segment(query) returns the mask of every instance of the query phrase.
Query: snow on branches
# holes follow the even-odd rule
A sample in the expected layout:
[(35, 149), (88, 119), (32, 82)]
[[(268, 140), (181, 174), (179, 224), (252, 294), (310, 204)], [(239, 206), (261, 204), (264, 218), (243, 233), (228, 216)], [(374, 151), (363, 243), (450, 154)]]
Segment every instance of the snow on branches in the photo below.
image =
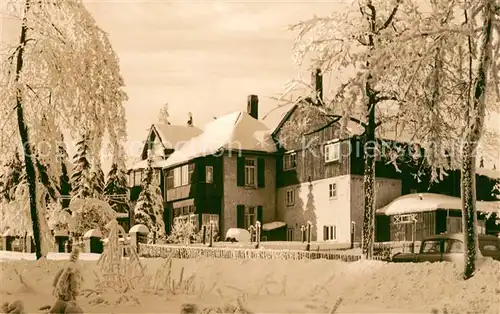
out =
[(92, 229), (98, 229), (104, 233), (106, 224), (115, 219), (116, 215), (110, 206), (104, 201), (93, 198), (82, 199), (76, 198), (78, 199), (72, 199), (69, 207), (72, 217), (69, 225), (72, 232), (78, 235), (82, 235), (86, 232)]
[[(92, 149), (90, 159), (99, 158), (102, 135), (107, 131), (110, 135), (110, 148), (126, 140), (125, 119), (123, 103), (127, 98), (123, 90), (124, 83), (119, 71), (119, 61), (112, 48), (107, 34), (97, 26), (94, 19), (81, 1), (73, 0), (58, 2), (43, 0), (29, 3), (24, 18), (28, 28), (26, 41), (23, 47), (23, 64), (16, 82), (17, 53), (20, 45), (10, 45), (5, 52), (8, 57), (2, 61), (0, 80), (4, 84), (0, 92), (0, 114), (3, 126), (0, 150), (4, 152), (11, 150), (16, 143), (10, 139), (19, 135), (15, 113), (16, 95), (19, 88), (23, 104), (25, 123), (28, 128), (31, 144), (38, 151), (44, 148), (43, 156), (56, 156), (57, 144), (60, 139), (60, 130), (69, 130), (75, 139), (81, 130), (89, 131), (89, 145)], [(44, 119), (40, 118), (40, 112), (44, 112)]]
[(72, 199), (77, 198), (89, 198), (93, 196), (94, 192), (93, 188), (95, 187), (92, 181), (93, 178), (92, 167), (89, 160), (90, 149), (87, 143), (87, 137), (83, 136), (77, 143), (77, 151), (73, 159), (74, 168), (73, 169), (71, 178), (72, 194)]
[(153, 156), (149, 150), (148, 152), (148, 163), (143, 172), (143, 178), (141, 186), (141, 190), (134, 211), (134, 220), (136, 224), (143, 224), (147, 226), (149, 230), (154, 231), (158, 237), (165, 237), (165, 227), (163, 215), (163, 200), (158, 180), (157, 170), (152, 167), (153, 161)]

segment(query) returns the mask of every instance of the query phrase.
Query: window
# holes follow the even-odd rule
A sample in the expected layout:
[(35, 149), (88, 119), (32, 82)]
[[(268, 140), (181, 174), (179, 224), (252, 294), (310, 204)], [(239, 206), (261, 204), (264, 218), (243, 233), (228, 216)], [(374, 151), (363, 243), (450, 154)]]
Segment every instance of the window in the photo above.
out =
[(247, 229), (251, 226), (254, 226), (256, 222), (255, 207), (246, 207), (245, 210), (245, 229)]
[(245, 159), (245, 185), (255, 187), (256, 185), (256, 176), (257, 172), (256, 171), (256, 163), (255, 159)]
[(185, 165), (181, 167), (181, 185), (187, 185), (189, 182), (189, 166), (187, 165)]
[(181, 169), (180, 167), (173, 169), (174, 183), (174, 187), (178, 187), (182, 185), (181, 178)]
[(445, 241), (445, 249), (444, 251), (448, 253), (463, 253), (463, 242), (458, 240), (453, 239), (449, 239)]
[(329, 186), (329, 198), (332, 199), (337, 197), (337, 194), (336, 183), (330, 183)]
[(323, 227), (324, 239), (326, 241), (337, 240), (337, 233), (336, 226), (332, 225), (328, 225), (330, 226), (325, 226)]
[(142, 177), (142, 171), (134, 171), (134, 186), (139, 186), (141, 185)]
[(167, 173), (166, 183), (167, 189), (170, 189), (174, 187), (174, 171), (172, 170), (168, 170)]
[(422, 243), (421, 249), (421, 253), (440, 253), (441, 251), (441, 241), (437, 240), (427, 240)]
[(326, 144), (324, 147), (325, 158), (325, 162), (331, 162), (340, 160), (340, 142), (336, 142), (334, 143)]
[(460, 217), (447, 217), (447, 227), (446, 231), (449, 233), (461, 233), (462, 231), (462, 218)]
[(191, 183), (191, 180), (192, 174), (194, 170), (194, 164), (188, 164), (190, 165), (185, 165), (180, 167), (174, 168), (172, 172), (173, 172), (173, 187), (177, 187), (187, 185)]
[(294, 232), (293, 228), (288, 228), (287, 231), (287, 241), (293, 241), (293, 236)]
[(283, 156), (283, 170), (285, 171), (292, 170), (296, 168), (296, 153), (288, 153)]
[(129, 173), (128, 178), (128, 183), (129, 187), (133, 187), (134, 185), (134, 173), (133, 171)]
[(292, 206), (294, 205), (295, 197), (295, 191), (292, 189), (286, 191), (286, 206)]
[(214, 214), (203, 214), (202, 217), (202, 225), (207, 225), (207, 231), (210, 225), (210, 222), (213, 222), (215, 226), (215, 230), (218, 230), (219, 216), (220, 215)]
[(205, 169), (206, 183), (213, 183), (213, 166), (206, 166)]

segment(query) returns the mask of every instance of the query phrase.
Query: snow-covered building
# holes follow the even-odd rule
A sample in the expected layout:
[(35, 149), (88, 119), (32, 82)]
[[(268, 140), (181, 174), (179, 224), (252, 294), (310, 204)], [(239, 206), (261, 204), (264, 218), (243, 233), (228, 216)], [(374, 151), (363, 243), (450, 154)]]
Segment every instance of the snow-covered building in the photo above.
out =
[[(296, 102), (275, 108), (259, 119), (258, 97), (254, 94), (248, 97), (247, 110), (230, 113), (214, 120), (205, 126), (204, 130), (188, 127), (165, 125), (152, 125), (141, 161), (131, 168), (131, 186), (140, 184), (140, 170), (145, 167), (146, 152), (149, 148), (158, 154), (155, 166), (160, 176), (165, 210), (165, 224), (168, 232), (175, 221), (189, 219), (199, 227), (212, 221), (218, 225), (220, 233), (224, 234), (230, 228), (247, 228), (258, 220), (263, 223), (263, 233), (268, 239), (300, 241), (302, 235), (301, 226), (312, 223), (312, 241), (326, 241), (349, 245), (353, 242), (360, 242), (364, 208), (363, 177), (364, 168), (362, 139), (363, 127), (352, 118), (343, 129), (338, 118), (322, 108), (322, 81), (320, 72), (314, 72), (312, 81), (316, 89), (316, 97), (300, 98)], [(439, 183), (430, 184), (425, 175), (419, 180), (413, 175), (421, 165), (401, 164), (398, 169), (388, 162), (391, 157), (381, 154), (376, 157), (376, 208), (383, 208), (403, 195), (428, 192), (460, 197), (460, 172), (453, 171)], [(500, 178), (497, 172), (479, 168), (477, 178), (477, 200), (490, 201), (494, 180)], [(377, 138), (387, 143), (410, 142), (404, 131), (386, 124), (377, 130)], [(388, 224), (381, 224), (381, 228), (391, 228)]]
[[(275, 108), (261, 119), (271, 130), (279, 148), (276, 169), (276, 220), (287, 222), (287, 240), (301, 240), (301, 227), (309, 221), (313, 224), (312, 237), (314, 241), (329, 241), (341, 243), (360, 242), (364, 210), (364, 196), (363, 181), (364, 163), (363, 158), (364, 150), (360, 137), (364, 130), (360, 123), (353, 121), (347, 122), (344, 135), (337, 115), (333, 115), (322, 108), (322, 81), (317, 76), (322, 74), (316, 71), (312, 81), (319, 99), (300, 99), (294, 103)], [(419, 169), (420, 165), (410, 163), (398, 165), (400, 172), (389, 162), (391, 156), (382, 154), (376, 157), (376, 189), (375, 204), (376, 208), (382, 208), (402, 195), (427, 192), (460, 197), (460, 171), (452, 171), (439, 183), (430, 184), (429, 176), (424, 175), (419, 181), (414, 175)], [(377, 139), (389, 145), (396, 145), (402, 143), (411, 143), (411, 138), (403, 127), (386, 123), (377, 129)], [(500, 177), (500, 173), (480, 167), (477, 171), (477, 199), (487, 201), (492, 199), (491, 192), (496, 180)], [(305, 136), (298, 137), (299, 132)]]
[(270, 223), (275, 221), (276, 161), (276, 146), (266, 125), (258, 119), (258, 97), (251, 94), (248, 99), (248, 110), (235, 112), (219, 117), (206, 125), (203, 133), (195, 137), (167, 158), (164, 164), (166, 186), (164, 198), (167, 202), (167, 211), (171, 222), (181, 219), (189, 219), (198, 226), (214, 221), (219, 227), (219, 232), (225, 233), (229, 228), (247, 228), (257, 222)]
[[(421, 241), (426, 237), (446, 232), (451, 233), (460, 233), (462, 230), (462, 202), (460, 197), (431, 193), (414, 193), (398, 197), (387, 205), (377, 210), (376, 228), (377, 240), (381, 242), (390, 241)], [(500, 212), (500, 201), (476, 201), (478, 216), (478, 233), (485, 234), (488, 232), (494, 233), (496, 229), (496, 225), (494, 219), (487, 219), (491, 214)]]

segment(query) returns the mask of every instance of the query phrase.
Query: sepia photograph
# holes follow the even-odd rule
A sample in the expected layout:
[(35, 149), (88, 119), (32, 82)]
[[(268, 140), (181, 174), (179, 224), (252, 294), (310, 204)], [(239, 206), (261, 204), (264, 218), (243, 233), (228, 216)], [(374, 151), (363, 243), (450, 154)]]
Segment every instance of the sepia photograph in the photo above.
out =
[(446, 314), (500, 314), (500, 0), (0, 0), (0, 313), (24, 314), (33, 313), (177, 313)]

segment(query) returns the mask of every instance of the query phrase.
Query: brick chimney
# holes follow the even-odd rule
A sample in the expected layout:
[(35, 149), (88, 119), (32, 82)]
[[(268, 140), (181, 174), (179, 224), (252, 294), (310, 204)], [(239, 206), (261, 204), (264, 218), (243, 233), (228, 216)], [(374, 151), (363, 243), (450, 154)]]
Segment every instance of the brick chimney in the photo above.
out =
[(258, 101), (259, 103), (258, 96), (256, 95), (250, 95), (248, 96), (247, 105), (247, 113), (254, 118), (258, 120)]
[(322, 73), (320, 68), (316, 68), (316, 69), (312, 71), (311, 80), (311, 86), (312, 86), (314, 90), (314, 94), (313, 99), (314, 103), (318, 105), (322, 105), (323, 103), (323, 80)]

